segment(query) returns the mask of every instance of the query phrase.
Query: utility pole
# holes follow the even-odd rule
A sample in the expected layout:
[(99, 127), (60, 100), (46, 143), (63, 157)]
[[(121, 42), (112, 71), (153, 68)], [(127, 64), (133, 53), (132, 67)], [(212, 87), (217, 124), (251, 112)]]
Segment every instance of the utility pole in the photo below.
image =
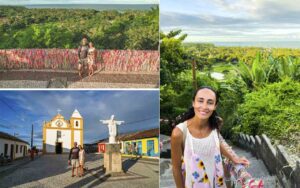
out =
[[(15, 159), (16, 151), (17, 153), (16, 146), (16, 141), (14, 141), (14, 148), (15, 148), (13, 152), (13, 156), (10, 157), (13, 159)], [(18, 136), (19, 134), (18, 133), (14, 133), (14, 137)]]
[(33, 125), (32, 123), (31, 136), (31, 149), (33, 146)]

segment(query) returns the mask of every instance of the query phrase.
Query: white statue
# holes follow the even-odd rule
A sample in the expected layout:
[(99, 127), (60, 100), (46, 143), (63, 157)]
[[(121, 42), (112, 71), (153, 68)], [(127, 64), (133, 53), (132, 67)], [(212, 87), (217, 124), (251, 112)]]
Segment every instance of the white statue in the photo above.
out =
[(123, 121), (115, 121), (114, 118), (114, 114), (113, 116), (112, 114), (111, 119), (107, 120), (100, 120), (100, 122), (104, 123), (102, 124), (107, 124), (109, 131), (109, 143), (116, 143), (117, 129), (117, 125), (121, 125), (121, 124), (125, 122)]

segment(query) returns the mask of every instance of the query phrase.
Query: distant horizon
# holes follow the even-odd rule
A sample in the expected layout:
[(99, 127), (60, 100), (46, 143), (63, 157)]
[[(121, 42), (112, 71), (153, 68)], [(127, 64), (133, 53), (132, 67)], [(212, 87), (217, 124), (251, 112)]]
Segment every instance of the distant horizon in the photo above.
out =
[(29, 4), (25, 5), (20, 5), (28, 9), (42, 9), (46, 8), (55, 9), (91, 9), (99, 11), (108, 10), (116, 10), (120, 11), (133, 10), (149, 10), (153, 7), (158, 6), (155, 4)]
[(81, 3), (83, 2), (80, 0), (64, 0), (64, 2), (62, 2), (59, 0), (10, 0), (9, 3), (5, 0), (0, 0), (0, 5), (24, 5), (41, 4), (142, 4), (159, 4), (158, 0), (85, 0), (85, 3)]
[(125, 4), (109, 3), (57, 3), (53, 4), (26, 4), (14, 5), (10, 5), (0, 4), (0, 6), (24, 6), (39, 5), (160, 5), (158, 4), (153, 3), (145, 4), (147, 3), (143, 4)]
[(23, 5), (0, 5), (0, 6), (11, 7), (23, 7), (27, 9), (67, 9), (74, 10), (78, 9), (83, 10), (87, 10), (106, 11), (115, 10), (121, 12), (132, 10), (135, 11), (148, 11), (157, 6), (159, 5), (157, 4), (29, 4)]
[(188, 41), (182, 43), (189, 44), (212, 44), (216, 46), (217, 47), (248, 47), (267, 48), (283, 48), (300, 49), (300, 41), (232, 41), (234, 42), (226, 41), (220, 42), (216, 41), (212, 42), (195, 42)]

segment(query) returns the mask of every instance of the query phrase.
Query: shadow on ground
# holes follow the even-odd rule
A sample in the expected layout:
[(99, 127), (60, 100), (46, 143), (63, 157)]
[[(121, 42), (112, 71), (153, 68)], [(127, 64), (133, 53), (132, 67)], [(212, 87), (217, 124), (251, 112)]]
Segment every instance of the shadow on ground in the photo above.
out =
[[(86, 173), (86, 175), (82, 177), (82, 179), (72, 184), (65, 187), (66, 188), (80, 187), (84, 185), (91, 184), (87, 186), (88, 187), (93, 187), (98, 186), (102, 183), (106, 181), (111, 175), (107, 174), (108, 175), (105, 175), (105, 171), (103, 165), (102, 166), (87, 170), (85, 173)], [(86, 176), (89, 174), (90, 174), (90, 176)], [(92, 184), (89, 183), (93, 182)]]
[(123, 170), (125, 173), (133, 166), (138, 162), (139, 158), (129, 158), (127, 159), (122, 162), (122, 166)]
[[(6, 187), (19, 186), (24, 184), (31, 183), (35, 186), (39, 183), (36, 181), (41, 181), (44, 183), (51, 183), (51, 181), (56, 181), (52, 183), (59, 183), (59, 181), (70, 180), (71, 176), (71, 166), (68, 165), (68, 154), (63, 154), (61, 155), (43, 155), (38, 159), (28, 163), (22, 166), (20, 166), (12, 172), (6, 174), (0, 178), (0, 187)], [(86, 163), (90, 164), (86, 165), (90, 168), (86, 173), (87, 175), (95, 172), (96, 171), (99, 175), (104, 173), (103, 166), (101, 166), (100, 160), (102, 157), (101, 155), (93, 154), (87, 154), (86, 157)], [(85, 177), (89, 180), (95, 179), (94, 175)], [(99, 165), (94, 163), (99, 159)], [(91, 163), (95, 167), (90, 166)], [(80, 179), (79, 183), (82, 181)], [(83, 181), (86, 182), (87, 180)], [(78, 181), (78, 179), (75, 180)]]

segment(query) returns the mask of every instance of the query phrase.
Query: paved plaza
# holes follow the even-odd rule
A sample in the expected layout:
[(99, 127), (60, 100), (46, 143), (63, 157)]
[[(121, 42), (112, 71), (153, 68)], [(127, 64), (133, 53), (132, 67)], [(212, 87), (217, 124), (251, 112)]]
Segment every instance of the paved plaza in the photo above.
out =
[(137, 187), (148, 188), (155, 188), (159, 187), (159, 160), (151, 160), (123, 158), (123, 169), (125, 173), (114, 175), (105, 175), (103, 168), (103, 160), (102, 155), (94, 154), (86, 154), (86, 166), (88, 169), (86, 172), (84, 177), (71, 177), (71, 166), (68, 166), (67, 159), (69, 155), (44, 155), (33, 161), (25, 163), (12, 171), (7, 172), (3, 172), (0, 175), (0, 188), (9, 187), (20, 187), (24, 188), (28, 187), (57, 188), (64, 187), (68, 188), (77, 187), (85, 187), (89, 188), (94, 187), (100, 187), (107, 188), (116, 187), (120, 188), (124, 187), (133, 188)]
[(150, 73), (142, 72), (138, 73), (132, 72), (115, 72), (105, 71), (96, 73), (91, 77), (86, 76), (80, 80), (77, 71), (65, 72), (59, 71), (55, 72), (51, 72), (38, 70), (30, 70), (24, 71), (20, 70), (12, 71), (0, 71), (0, 87), (3, 88), (159, 88), (159, 73)]

